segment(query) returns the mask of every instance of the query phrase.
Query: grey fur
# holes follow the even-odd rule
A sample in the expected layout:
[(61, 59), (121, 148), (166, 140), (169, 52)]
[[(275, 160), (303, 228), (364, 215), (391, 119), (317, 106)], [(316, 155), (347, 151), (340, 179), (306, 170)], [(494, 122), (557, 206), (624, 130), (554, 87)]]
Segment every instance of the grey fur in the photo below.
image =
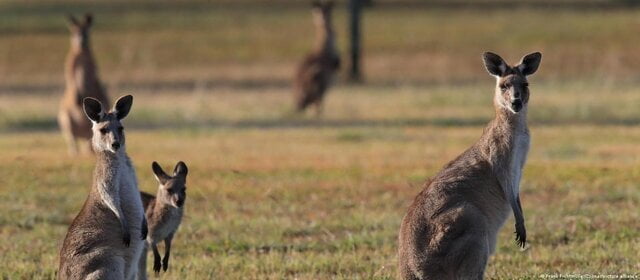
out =
[(333, 80), (336, 73), (340, 66), (340, 58), (336, 47), (335, 38), (335, 33), (333, 29), (331, 17), (333, 2), (320, 2), (314, 2), (313, 13), (314, 22), (316, 30), (316, 45), (315, 49), (312, 53), (305, 57), (296, 72), (294, 80), (295, 104), (297, 112), (303, 112), (309, 105), (316, 105), (316, 112), (318, 116), (322, 113), (323, 100), (326, 92)]
[[(137, 272), (138, 263), (146, 233), (146, 225), (142, 203), (139, 196), (135, 171), (125, 150), (124, 134), (118, 113), (115, 109), (107, 113), (101, 106), (97, 121), (92, 121), (93, 136), (92, 141), (97, 160), (92, 188), (80, 212), (71, 223), (61, 249), (58, 279), (134, 279)], [(84, 102), (87, 115), (92, 114), (92, 118), (96, 117), (93, 106), (101, 103), (94, 99), (88, 99)], [(118, 99), (116, 107), (130, 107), (132, 100), (130, 96)]]
[[(167, 174), (162, 170), (159, 164), (153, 161), (152, 168), (155, 176), (159, 184), (156, 196), (143, 192), (140, 193), (143, 203), (149, 227), (149, 234), (145, 245), (145, 249), (139, 263), (138, 276), (138, 280), (143, 280), (147, 279), (146, 268), (146, 257), (148, 249), (151, 247), (154, 257), (154, 270), (157, 275), (161, 269), (167, 272), (171, 248), (172, 240), (181, 222), (184, 210), (184, 203), (186, 199), (186, 178), (188, 171), (186, 164), (179, 162), (174, 169), (173, 177)], [(161, 261), (161, 257), (157, 245), (160, 241), (164, 241), (165, 247), (165, 254)]]
[(398, 273), (400, 279), (482, 279), (488, 258), (495, 250), (497, 233), (512, 211), (516, 221), (516, 239), (523, 248), (526, 241), (526, 233), (519, 195), (519, 186), (521, 174), (529, 147), (529, 132), (526, 119), (529, 94), (526, 76), (519, 69), (528, 69), (527, 74), (534, 74), (542, 56), (538, 53), (528, 55), (522, 61), (528, 65), (509, 66), (497, 55), (487, 52), (484, 57), (485, 65), (489, 73), (495, 76), (497, 81), (494, 102), (497, 117), (488, 124), (479, 140), (454, 160), (450, 162), (426, 184), (424, 189), (417, 195), (404, 218), (399, 232)]
[[(105, 107), (109, 108), (109, 98), (98, 76), (98, 70), (90, 46), (90, 40), (89, 36), (93, 18), (90, 14), (86, 14), (83, 20), (79, 20), (72, 16), (69, 16), (69, 29), (71, 33), (71, 47), (66, 57), (65, 70), (65, 91), (59, 107), (58, 119), (58, 123), (64, 138), (67, 141), (69, 153), (73, 155), (80, 151), (79, 146), (79, 140), (90, 140), (92, 136), (92, 127), (91, 122), (87, 119), (83, 113), (82, 106), (83, 99), (87, 97), (91, 97), (96, 99), (102, 103)], [(89, 145), (80, 146), (88, 150), (92, 147)]]

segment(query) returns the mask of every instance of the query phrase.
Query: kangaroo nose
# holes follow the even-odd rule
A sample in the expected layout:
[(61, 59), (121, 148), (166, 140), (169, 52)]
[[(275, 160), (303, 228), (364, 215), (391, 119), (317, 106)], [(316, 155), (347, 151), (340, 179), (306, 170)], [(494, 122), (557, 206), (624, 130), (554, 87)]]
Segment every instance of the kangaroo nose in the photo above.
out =
[(120, 143), (118, 142), (114, 142), (112, 145), (113, 149), (117, 150), (118, 149), (120, 148)]
[(176, 202), (176, 204), (178, 207), (182, 207), (184, 204), (184, 199), (178, 198)]

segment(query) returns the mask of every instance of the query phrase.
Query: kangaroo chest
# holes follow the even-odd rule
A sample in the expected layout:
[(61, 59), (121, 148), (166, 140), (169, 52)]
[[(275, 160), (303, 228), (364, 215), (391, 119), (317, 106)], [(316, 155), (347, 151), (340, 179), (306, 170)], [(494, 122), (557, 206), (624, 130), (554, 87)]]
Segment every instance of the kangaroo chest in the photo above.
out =
[(130, 226), (137, 229), (141, 229), (143, 214), (144, 216), (144, 209), (141, 201), (139, 198), (139, 193), (136, 175), (129, 159), (127, 157), (120, 159), (119, 170), (120, 195), (121, 207)]
[(150, 238), (152, 242), (158, 242), (163, 240), (176, 231), (180, 224), (183, 212), (182, 209), (175, 208), (171, 207), (163, 210), (161, 214), (160, 213), (161, 217), (156, 224), (151, 225), (150, 232)]
[[(522, 175), (522, 169), (526, 161), (529, 148), (530, 138), (527, 130), (526, 129), (514, 135), (510, 146), (504, 157), (500, 157), (499, 160), (508, 162), (508, 165), (502, 167), (505, 172), (500, 172), (498, 176), (507, 176), (503, 182), (510, 184), (503, 187), (512, 189), (510, 190), (504, 190), (507, 196), (511, 190), (516, 196), (519, 192), (519, 186)], [(488, 238), (490, 252), (492, 255), (495, 249), (497, 236), (500, 229), (509, 216), (512, 210), (509, 204), (508, 200), (504, 200), (504, 205), (495, 205), (493, 206), (500, 210), (493, 212), (493, 219), (489, 219), (491, 233)]]
[(509, 170), (510, 176), (513, 181), (514, 193), (517, 194), (519, 193), (519, 187), (522, 176), (522, 170), (527, 158), (528, 153), (530, 144), (530, 138), (528, 130), (524, 129), (524, 130), (518, 133), (514, 136), (512, 149), (511, 149)]

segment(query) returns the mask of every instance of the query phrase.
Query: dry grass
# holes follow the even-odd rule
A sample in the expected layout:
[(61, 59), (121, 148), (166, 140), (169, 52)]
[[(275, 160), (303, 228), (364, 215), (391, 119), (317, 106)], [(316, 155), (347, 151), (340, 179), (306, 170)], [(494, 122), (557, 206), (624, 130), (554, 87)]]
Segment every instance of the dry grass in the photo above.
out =
[[(0, 2), (0, 165), (0, 279), (53, 279), (57, 268), (57, 254), (68, 225), (81, 206), (89, 189), (94, 162), (91, 157), (70, 158), (54, 123), (62, 78), (62, 62), (69, 43), (62, 14), (93, 10), (97, 17), (93, 38), (97, 58), (112, 98), (129, 92), (136, 96), (132, 113), (126, 121), (128, 150), (136, 165), (141, 190), (155, 190), (149, 164), (155, 160), (167, 167), (182, 159), (190, 166), (187, 217), (175, 240), (171, 267), (164, 279), (370, 279), (391, 279), (395, 273), (396, 236), (402, 214), (425, 180), (479, 137), (484, 124), (492, 117), (491, 98), (493, 83), (481, 66), (479, 56), (486, 49), (494, 50), (513, 62), (528, 51), (541, 50), (545, 54), (540, 71), (531, 81), (530, 125), (533, 142), (522, 186), (522, 197), (531, 247), (523, 253), (514, 245), (510, 220), (500, 234), (497, 254), (490, 260), (487, 279), (536, 279), (543, 273), (639, 274), (640, 228), (639, 150), (640, 58), (637, 54), (639, 18), (637, 9), (585, 10), (509, 9), (480, 11), (399, 7), (367, 11), (365, 25), (367, 86), (340, 85), (329, 94), (324, 118), (292, 116), (288, 80), (296, 62), (310, 46), (310, 20), (305, 5), (259, 1), (249, 5), (232, 1), (144, 1), (127, 4), (102, 1), (41, 1), (37, 2), (8, 1)], [(344, 11), (337, 13), (341, 47), (345, 50)]]
[[(264, 279), (391, 278), (395, 272), (396, 235), (401, 217), (424, 180), (478, 138), (483, 124), (491, 117), (491, 82), (463, 87), (410, 88), (340, 87), (330, 95), (327, 115), (322, 120), (286, 117), (289, 94), (283, 91), (219, 91), (199, 93), (137, 93), (132, 114), (128, 120), (128, 152), (134, 158), (142, 190), (153, 191), (155, 187), (149, 165), (154, 159), (167, 166), (184, 159), (190, 166), (187, 217), (175, 241), (174, 258), (167, 279), (219, 278), (230, 279)], [(542, 273), (638, 273), (637, 261), (640, 193), (635, 182), (640, 178), (637, 143), (640, 139), (635, 113), (640, 97), (630, 88), (600, 88), (589, 90), (579, 84), (554, 90), (554, 86), (534, 81), (531, 114), (533, 144), (523, 183), (522, 195), (532, 247), (521, 253), (513, 243), (511, 220), (501, 232), (498, 250), (487, 270), (488, 279), (535, 278)], [(0, 279), (52, 278), (57, 266), (56, 254), (68, 225), (82, 204), (90, 184), (93, 161), (89, 156), (77, 160), (66, 156), (64, 143), (55, 128), (45, 122), (55, 115), (55, 108), (45, 105), (50, 96), (3, 97), (1, 110), (18, 119), (8, 123), (1, 141), (0, 200), (10, 202), (1, 204), (0, 234), (5, 237), (0, 242)], [(37, 112), (45, 130), (19, 129), (19, 121), (27, 122)], [(20, 112), (20, 105), (31, 109)]]
[[(295, 64), (311, 46), (312, 28), (308, 8), (301, 4), (282, 3), (250, 5), (225, 1), (194, 2), (190, 1), (145, 1), (126, 4), (102, 1), (82, 2), (46, 2), (38, 5), (27, 2), (0, 2), (0, 34), (0, 77), (0, 84), (62, 84), (62, 62), (68, 48), (68, 35), (63, 14), (91, 11), (96, 15), (93, 43), (103, 78), (112, 86), (117, 87), (123, 82), (138, 81), (188, 81), (192, 82), (254, 79), (288, 81)], [(475, 71), (481, 53), (486, 49), (502, 53), (510, 60), (516, 60), (526, 53), (536, 50), (543, 51), (545, 58), (544, 71), (539, 74), (545, 79), (587, 78), (618, 81), (639, 81), (640, 77), (637, 72), (640, 62), (636, 49), (640, 42), (636, 32), (640, 26), (639, 10), (634, 8), (601, 10), (543, 9), (514, 9), (486, 10), (433, 8), (422, 6), (382, 6), (366, 11), (364, 23), (365, 71), (370, 81), (378, 83), (421, 82), (458, 83), (485, 79)], [(335, 16), (340, 48), (347, 51), (346, 12), (341, 5)]]

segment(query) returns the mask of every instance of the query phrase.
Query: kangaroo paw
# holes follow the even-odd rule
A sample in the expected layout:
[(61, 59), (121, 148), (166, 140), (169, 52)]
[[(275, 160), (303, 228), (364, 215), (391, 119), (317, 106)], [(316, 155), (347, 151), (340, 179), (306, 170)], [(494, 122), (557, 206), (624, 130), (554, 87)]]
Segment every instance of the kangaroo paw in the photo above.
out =
[(163, 271), (167, 272), (166, 271), (168, 270), (168, 266), (169, 260), (168, 258), (164, 258), (162, 262), (163, 266)]
[(526, 243), (526, 230), (524, 224), (516, 224), (516, 232), (515, 230), (516, 237), (516, 241), (519, 247), (524, 248)]
[(160, 258), (154, 258), (154, 264), (153, 269), (156, 275), (159, 275), (162, 265), (161, 264)]

